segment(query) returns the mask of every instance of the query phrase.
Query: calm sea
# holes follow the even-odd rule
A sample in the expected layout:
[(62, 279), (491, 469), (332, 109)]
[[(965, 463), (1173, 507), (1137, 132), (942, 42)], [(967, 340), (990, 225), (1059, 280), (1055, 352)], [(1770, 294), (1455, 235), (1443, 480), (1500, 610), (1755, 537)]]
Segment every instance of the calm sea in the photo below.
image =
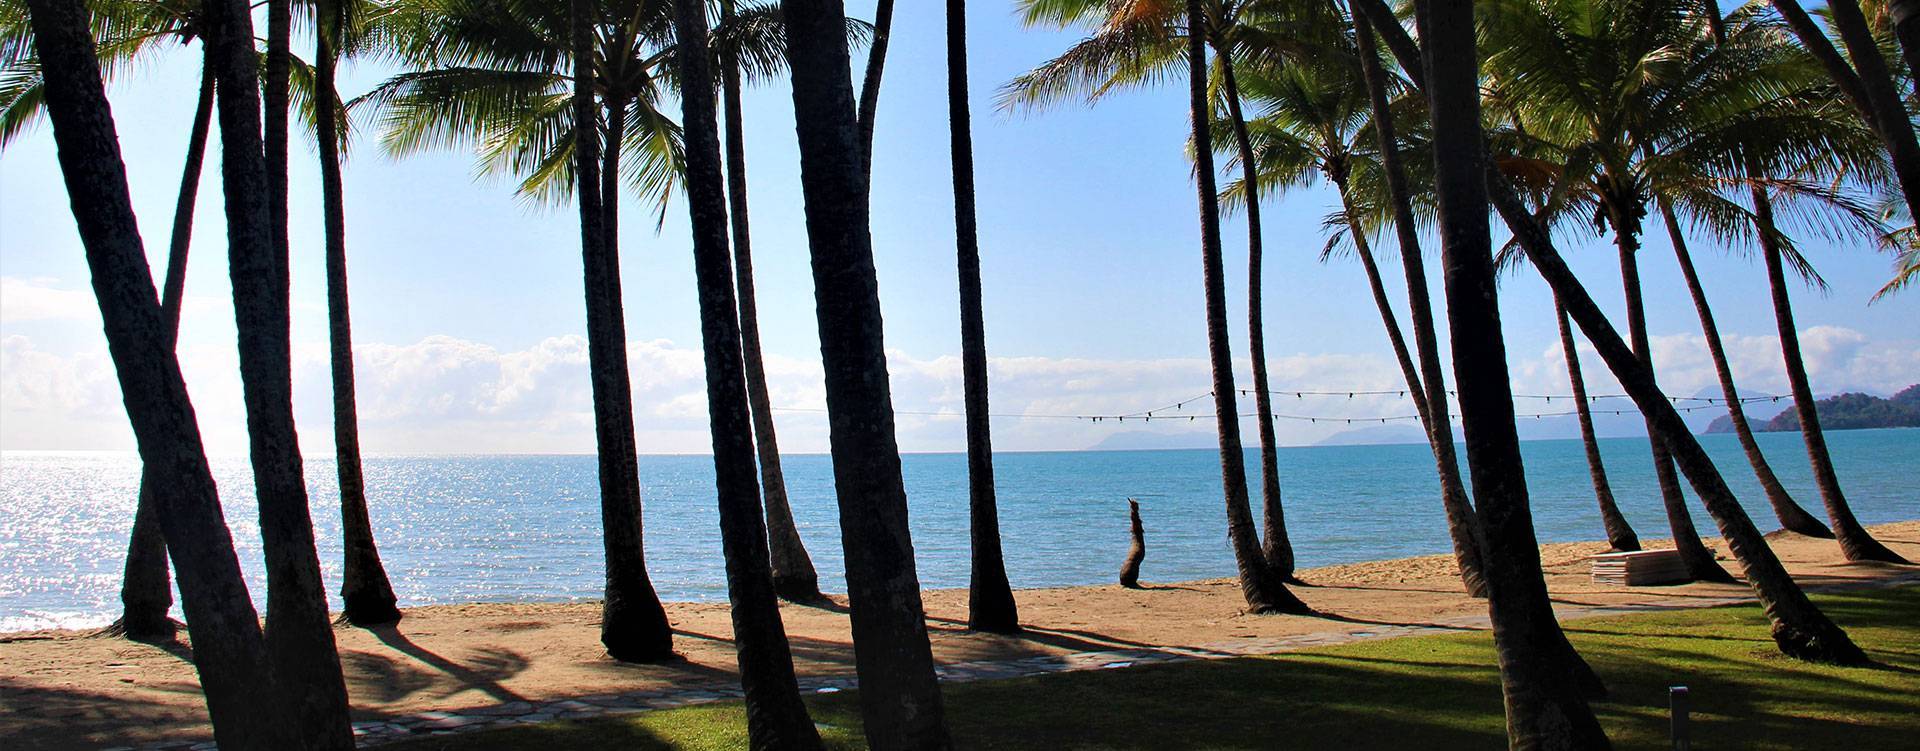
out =
[[(595, 597), (602, 583), (595, 464), (590, 456), (381, 456), (365, 460), (373, 521), (386, 565), (403, 605), (495, 601), (560, 601)], [(1143, 578), (1164, 581), (1230, 576), (1234, 567), (1224, 537), (1217, 453), (1209, 450), (1006, 453), (995, 457), (1008, 572), (1016, 588), (1112, 582), (1127, 542), (1126, 497), (1140, 499), (1149, 543)], [(137, 459), (119, 454), (8, 453), (0, 457), (0, 631), (104, 625), (117, 614), (119, 580), (139, 475)], [(1280, 451), (1288, 526), (1303, 567), (1449, 551), (1428, 449), (1423, 445), (1291, 447)], [(718, 600), (725, 597), (709, 456), (643, 456), (641, 462), (649, 568), (663, 599)], [(963, 454), (915, 454), (904, 458), (920, 577), (927, 587), (964, 587), (967, 582), (967, 479)], [(1853, 509), (1868, 524), (1920, 517), (1920, 430), (1833, 431), (1828, 438)], [(1588, 540), (1602, 536), (1578, 441), (1535, 441), (1524, 444), (1535, 520), (1542, 541)], [(792, 505), (826, 590), (844, 591), (829, 459), (818, 454), (784, 457)], [(1644, 438), (1602, 441), (1616, 495), (1642, 537), (1667, 536)], [(236, 456), (213, 463), (226, 511), (256, 601), (265, 593), (248, 463)], [(332, 462), (307, 462), (320, 551), (330, 588), (338, 588), (339, 530)], [(1822, 515), (1798, 434), (1775, 433), (1758, 437), (1787, 487), (1816, 515)], [(1762, 528), (1776, 528), (1732, 435), (1701, 438)], [(1696, 521), (1705, 530), (1713, 527), (1696, 505)]]

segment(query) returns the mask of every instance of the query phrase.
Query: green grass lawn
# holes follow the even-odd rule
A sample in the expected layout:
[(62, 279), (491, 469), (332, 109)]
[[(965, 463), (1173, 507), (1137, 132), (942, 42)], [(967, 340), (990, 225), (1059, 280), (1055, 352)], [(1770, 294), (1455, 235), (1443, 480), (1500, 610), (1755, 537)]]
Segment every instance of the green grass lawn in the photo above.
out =
[[(1139, 667), (945, 686), (950, 726), (959, 747), (973, 749), (1367, 749), (1487, 749), (1504, 747), (1504, 722), (1489, 633), (1466, 633), (1387, 640), (1271, 656)], [(1763, 615), (1756, 605), (1569, 622), (1569, 637), (1610, 685), (1612, 697), (1594, 706), (1617, 748), (1667, 748), (1667, 686), (1684, 683), (1692, 688), (1695, 749), (1920, 749), (1920, 587), (1820, 595), (1817, 603), (1880, 663), (1872, 668), (1839, 668), (1808, 664), (1781, 657), (1771, 644)], [(626, 749), (733, 749), (745, 747), (744, 714), (737, 702), (639, 714), (616, 719), (547, 724), (420, 740), (392, 746), (397, 751), (621, 748)], [(856, 698), (845, 692), (809, 701), (830, 748), (862, 749)]]

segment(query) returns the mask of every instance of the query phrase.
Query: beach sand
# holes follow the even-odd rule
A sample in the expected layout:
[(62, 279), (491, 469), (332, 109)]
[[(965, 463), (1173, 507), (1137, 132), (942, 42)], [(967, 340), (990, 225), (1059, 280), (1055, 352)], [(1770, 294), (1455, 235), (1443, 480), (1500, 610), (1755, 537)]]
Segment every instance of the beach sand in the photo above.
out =
[[(656, 665), (625, 665), (606, 658), (598, 641), (598, 603), (520, 603), (411, 607), (397, 628), (366, 630), (342, 625), (335, 628), (356, 720), (667, 687), (728, 679), (736, 670), (725, 603), (669, 603), (682, 661)], [(1149, 584), (1139, 591), (1112, 586), (1020, 590), (1017, 594), (1025, 635), (1014, 637), (968, 633), (965, 590), (930, 590), (925, 597), (933, 651), (942, 664), (1121, 649), (1179, 647), (1235, 653), (1234, 644), (1339, 630), (1359, 624), (1415, 625), (1485, 616), (1486, 604), (1462, 595), (1451, 556), (1428, 556), (1303, 570), (1298, 594), (1315, 609), (1339, 618), (1246, 615), (1233, 579)], [(183, 645), (159, 647), (74, 630), (0, 634), (0, 737), (15, 749), (134, 745), (149, 741), (211, 738), (195, 673)], [(1675, 604), (1748, 595), (1746, 586), (1715, 584), (1632, 588), (1596, 585), (1589, 580), (1586, 557), (1606, 547), (1591, 542), (1543, 545), (1541, 551), (1549, 589), (1560, 606)], [(804, 675), (852, 675), (852, 654), (844, 596), (831, 607), (782, 606), (798, 670)], [(1913, 567), (1844, 563), (1834, 542), (1775, 532), (1772, 546), (1804, 586), (1835, 586), (1913, 573)], [(1909, 559), (1920, 560), (1920, 520), (1874, 526), (1875, 536)], [(1151, 576), (1154, 558), (1150, 539), (1144, 574)], [(1725, 559), (1724, 542), (1707, 541)]]

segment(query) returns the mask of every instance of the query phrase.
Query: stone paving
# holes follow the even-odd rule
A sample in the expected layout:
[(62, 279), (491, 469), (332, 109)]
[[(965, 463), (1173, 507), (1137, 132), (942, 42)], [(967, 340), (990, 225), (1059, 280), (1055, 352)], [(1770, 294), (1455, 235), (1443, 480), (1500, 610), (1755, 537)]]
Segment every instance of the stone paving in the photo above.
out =
[[(1408, 636), (1489, 629), (1488, 616), (1462, 616), (1420, 624), (1374, 624), (1352, 623), (1349, 627), (1307, 634), (1179, 647), (1105, 650), (1004, 660), (951, 663), (936, 667), (938, 678), (946, 683), (997, 680), (1083, 670), (1122, 669), (1146, 665), (1280, 653), (1340, 644)], [(616, 716), (741, 698), (742, 690), (732, 682), (692, 681), (666, 689), (582, 696), (552, 701), (518, 701), (452, 711), (432, 711), (352, 723), (358, 747), (365, 748), (422, 736), (438, 736), (542, 722)], [(1680, 602), (1609, 606), (1556, 604), (1556, 615), (1563, 621), (1593, 617), (1713, 607), (1753, 602), (1751, 595)], [(853, 689), (857, 682), (852, 674), (804, 676), (798, 680), (803, 694), (828, 694)], [(1805, 587), (1812, 592), (1888, 587), (1920, 582), (1920, 572), (1905, 573), (1861, 583)], [(106, 751), (214, 751), (213, 742), (160, 741), (112, 748)]]

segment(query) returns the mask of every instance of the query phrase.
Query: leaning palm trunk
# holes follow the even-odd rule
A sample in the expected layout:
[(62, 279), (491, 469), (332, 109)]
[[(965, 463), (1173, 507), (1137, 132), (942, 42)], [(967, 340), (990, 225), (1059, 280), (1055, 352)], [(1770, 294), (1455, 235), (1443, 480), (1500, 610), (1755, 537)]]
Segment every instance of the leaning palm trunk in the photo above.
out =
[[(593, 394), (606, 575), (605, 596), (602, 609), (601, 641), (613, 659), (630, 662), (658, 661), (672, 656), (672, 629), (648, 576), (644, 560), (640, 494), (617, 260), (610, 222), (615, 212), (608, 204), (617, 203), (617, 193), (603, 196), (599, 131), (593, 95), (590, 5), (582, 0), (573, 0), (572, 41), (574, 50), (573, 105), (577, 191), (579, 197), (590, 372)], [(616, 153), (620, 115), (609, 98), (609, 153)]]
[[(123, 616), (107, 630), (141, 641), (168, 641), (176, 635), (176, 626), (168, 614), (173, 604), (164, 537), (160, 527), (151, 477), (143, 470), (125, 565), (122, 590)], [(200, 86), (173, 222), (165, 279), (161, 294), (161, 310), (169, 351), (177, 343), (187, 260), (190, 251), (192, 225), (211, 127), (215, 97), (213, 73), (204, 52)]]
[(802, 703), (773, 585), (755, 474), (755, 459), (727, 237), (727, 209), (707, 34), (706, 3), (701, 0), (676, 0), (675, 27), (680, 53), (676, 58), (681, 87), (685, 141), (687, 198), (692, 230), (720, 522), (737, 655), (747, 716), (751, 749), (820, 749), (818, 733)]
[(1778, 520), (1785, 529), (1805, 535), (1832, 539), (1833, 533), (1796, 503), (1772, 470), (1753, 435), (1724, 350), (1723, 343), (1678, 221), (1669, 202), (1661, 200), (1660, 209), (1684, 279), (1701, 324), (1703, 333), (1727, 407), (1729, 419), (1746, 456)]
[(1585, 668), (1554, 620), (1542, 573), (1513, 411), (1506, 353), (1500, 326), (1484, 176), (1485, 143), (1481, 128), (1472, 0), (1422, 0), (1416, 5), (1421, 40), (1425, 45), (1425, 78), (1432, 121), (1439, 227), (1456, 383), (1476, 504), (1481, 527), (1490, 617), (1504, 694), (1510, 749), (1605, 749), (1610, 744), (1584, 698), (1576, 669)]
[(1828, 2), (1829, 17), (1848, 52), (1844, 58), (1819, 26), (1796, 0), (1772, 0), (1772, 4), (1806, 50), (1823, 68), (1847, 100), (1874, 130), (1887, 150), (1898, 183), (1912, 215), (1920, 217), (1920, 144), (1899, 91), (1858, 4), (1849, 0)]
[(1413, 330), (1425, 400), (1417, 411), (1427, 414), (1422, 421), (1435, 462), (1450, 539), (1465, 590), (1473, 597), (1486, 597), (1487, 591), (1480, 553), (1480, 537), (1455, 450), (1444, 372), (1439, 358), (1434, 320), (1405, 166), (1400, 157), (1392, 112), (1386, 94), (1387, 81), (1385, 71), (1379, 64), (1372, 31), (1362, 12), (1353, 14), (1359, 56), (1390, 198), (1408, 295), (1410, 322)]
[[(259, 678), (267, 672), (265, 645), (217, 495), (194, 414), (138, 232), (115, 127), (103, 85), (86, 7), (80, 0), (28, 0), (35, 51), (44, 66), (47, 108), (62, 172), (84, 250), (116, 375), (150, 486), (151, 513), (159, 525), (176, 568), (197, 671), (216, 740), (223, 748), (250, 751), (280, 748), (283, 710), (259, 689)], [(233, 0), (214, 9), (230, 13), (244, 12), (244, 4)]]
[(856, 113), (863, 172), (870, 185), (872, 176), (872, 155), (877, 114), (877, 106), (889, 44), (894, 6), (893, 0), (877, 0), (875, 11), (872, 42), (869, 48)]
[(882, 319), (873, 257), (865, 160), (855, 113), (844, 4), (841, 0), (783, 0), (783, 9), (825, 384), (831, 450), (840, 517), (864, 733), (872, 748), (942, 749), (951, 747), (929, 644), (914, 559), (886, 365)]
[[(352, 749), (347, 696), (327, 610), (293, 416), (291, 385), (290, 301), (284, 201), (289, 15), (285, 0), (269, 4), (268, 60), (265, 86), (257, 79), (251, 22), (242, 8), (230, 8), (217, 23), (217, 88), (230, 270), (239, 343), (239, 361), (268, 585), (265, 637), (276, 699), (294, 710), (286, 730), (302, 740), (305, 748)], [(268, 116), (262, 134), (262, 109)]]
[[(1212, 157), (1211, 135), (1208, 130), (1209, 99), (1207, 95), (1206, 48), (1201, 33), (1191, 31), (1187, 36), (1192, 136), (1199, 195), (1204, 286), (1207, 311), (1207, 328), (1229, 541), (1236, 559), (1242, 592), (1251, 613), (1304, 613), (1312, 610), (1290, 592), (1268, 563), (1251, 516), (1233, 377), (1227, 318), (1217, 192)], [(1205, 23), (1199, 0), (1187, 0), (1187, 16), (1190, 30), (1204, 29)]]
[(1908, 71), (1920, 71), (1920, 3), (1915, 0), (1887, 0), (1886, 8), (1894, 34), (1899, 43), (1902, 56)]
[(1844, 495), (1827, 448), (1799, 345), (1771, 202), (1763, 188), (1755, 187), (1752, 192), (1758, 234), (1766, 267), (1777, 327), (1796, 414), (1815, 478), (1834, 533), (1847, 561), (1869, 560), (1907, 564), (1905, 559), (1875, 540), (1856, 519)]
[(396, 598), (378, 552), (368, 511), (360, 453), (347, 275), (343, 183), (341, 171), (337, 96), (334, 83), (339, 55), (333, 37), (339, 33), (341, 0), (321, 0), (317, 6), (315, 113), (322, 183), (335, 449), (342, 518), (343, 570), (341, 588), (345, 620), (359, 626), (393, 623), (401, 618)]
[(1641, 549), (1637, 535), (1618, 508), (1610, 486), (1595, 434), (1583, 375), (1576, 345), (1564, 307), (1556, 299), (1555, 310), (1561, 344), (1567, 365), (1582, 443), (1603, 526), (1610, 548), (1614, 551), (1636, 551)]
[(1771, 622), (1773, 639), (1784, 654), (1804, 660), (1850, 664), (1866, 664), (1866, 655), (1808, 599), (1777, 558), (1683, 420), (1657, 386), (1652, 373), (1620, 336), (1562, 259), (1544, 228), (1535, 221), (1502, 175), (1490, 169), (1485, 173), (1493, 202), (1531, 262), (1607, 364), (1610, 370), (1672, 451), (1677, 464), (1716, 523)]
[(997, 510), (990, 431), (988, 368), (986, 349), (968, 93), (965, 0), (947, 0), (948, 93), (962, 338), (969, 488), (970, 538), (969, 629), (1010, 634), (1020, 630), (1017, 608), (1005, 568)]
[(1274, 576), (1284, 581), (1293, 580), (1296, 564), (1294, 552), (1287, 534), (1277, 462), (1277, 445), (1264, 338), (1263, 281), (1263, 246), (1258, 181), (1254, 173), (1257, 163), (1242, 107), (1230, 45), (1216, 38), (1213, 43), (1223, 73), (1224, 93), (1242, 166), (1247, 210), (1249, 287), (1248, 296), (1249, 345), (1256, 411), (1255, 422), (1260, 443), (1263, 535), (1263, 553)]
[[(1648, 416), (1648, 434), (1658, 485), (1676, 549), (1688, 575), (1692, 580), (1725, 582), (1734, 580), (1714, 559), (1713, 553), (1704, 546), (1691, 518), (1670, 453), (1665, 441), (1653, 427)], [(1639, 250), (1638, 221), (1628, 216), (1626, 210), (1609, 202), (1607, 209), (1618, 247), (1630, 337), (1635, 355), (1652, 371), (1653, 363), (1643, 306), (1637, 263), (1637, 254)]]

